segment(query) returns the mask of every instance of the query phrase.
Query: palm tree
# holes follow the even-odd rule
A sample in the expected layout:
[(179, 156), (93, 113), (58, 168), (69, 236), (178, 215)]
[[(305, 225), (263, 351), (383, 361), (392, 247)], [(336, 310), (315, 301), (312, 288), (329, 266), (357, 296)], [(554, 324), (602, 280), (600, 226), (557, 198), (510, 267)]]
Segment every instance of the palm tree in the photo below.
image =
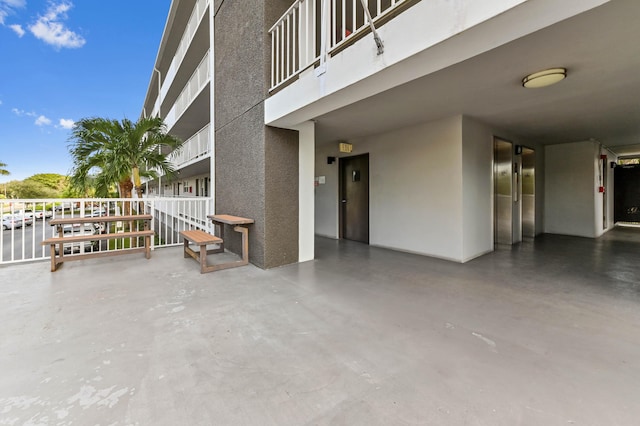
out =
[[(5, 176), (10, 174), (10, 172), (4, 168), (8, 166), (4, 163), (0, 162), (0, 176)], [(5, 182), (4, 187), (4, 196), (6, 199), (7, 193), (7, 185)], [(1, 214), (1, 210), (0, 212)]]
[(161, 117), (140, 118), (135, 124), (126, 118), (121, 121), (101, 118), (85, 118), (76, 123), (72, 132), (69, 149), (74, 163), (71, 175), (71, 182), (74, 187), (85, 193), (89, 187), (94, 187), (96, 196), (107, 197), (112, 186), (117, 184), (122, 198), (131, 198), (133, 186), (140, 195), (142, 187), (141, 176), (153, 178), (158, 177), (157, 170), (165, 175), (173, 175), (174, 169), (163, 152), (173, 151), (181, 146), (182, 142), (174, 136), (166, 133), (166, 127)]

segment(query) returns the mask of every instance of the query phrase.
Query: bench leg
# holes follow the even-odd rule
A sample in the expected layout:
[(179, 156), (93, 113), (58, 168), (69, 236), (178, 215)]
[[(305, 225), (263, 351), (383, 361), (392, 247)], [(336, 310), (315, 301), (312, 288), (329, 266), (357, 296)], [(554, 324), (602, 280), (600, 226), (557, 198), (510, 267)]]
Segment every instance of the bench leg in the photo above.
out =
[(189, 241), (185, 238), (184, 239), (184, 254), (183, 252), (184, 258), (186, 258), (190, 257), (188, 250)]
[(201, 244), (203, 245), (200, 245), (200, 259), (201, 274), (205, 273), (208, 269), (207, 264), (207, 253), (206, 244)]
[(150, 259), (151, 255), (151, 247), (150, 236), (145, 236), (145, 255), (146, 259)]
[(248, 228), (240, 226), (233, 227), (236, 232), (240, 232), (242, 235), (242, 265), (247, 265), (249, 260), (249, 253)]
[(50, 247), (50, 252), (51, 268), (51, 272), (55, 272), (57, 268), (55, 253), (55, 244), (51, 244)]

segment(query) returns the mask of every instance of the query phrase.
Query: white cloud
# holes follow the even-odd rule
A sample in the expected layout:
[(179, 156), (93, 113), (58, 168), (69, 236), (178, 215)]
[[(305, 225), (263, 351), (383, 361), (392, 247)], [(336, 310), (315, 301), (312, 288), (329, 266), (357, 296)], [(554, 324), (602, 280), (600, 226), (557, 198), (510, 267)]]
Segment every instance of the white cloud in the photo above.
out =
[(14, 13), (15, 9), (22, 8), (26, 6), (26, 0), (0, 0), (0, 24), (5, 25), (5, 20), (9, 15)]
[(72, 119), (60, 119), (59, 122), (59, 126), (65, 129), (72, 129), (75, 123)]
[(35, 120), (35, 124), (38, 126), (50, 125), (52, 123), (51, 119), (50, 119), (43, 115), (41, 115)]
[(9, 25), (9, 29), (10, 27), (20, 38), (25, 35), (25, 30), (23, 29), (21, 25), (17, 24), (13, 24), (15, 25)]
[(35, 117), (38, 115), (34, 112), (28, 112), (24, 110), (16, 108), (12, 108), (12, 110), (11, 111), (16, 115), (20, 117), (25, 116), (31, 117)]
[(0, 0), (0, 4), (9, 6), (10, 7), (17, 8), (24, 7), (26, 4), (26, 0)]
[(64, 1), (60, 3), (51, 3), (45, 15), (39, 17), (35, 24), (29, 26), (28, 28), (35, 37), (57, 48), (81, 48), (87, 41), (80, 35), (70, 30), (61, 22), (68, 18), (67, 13), (73, 6), (72, 2)]

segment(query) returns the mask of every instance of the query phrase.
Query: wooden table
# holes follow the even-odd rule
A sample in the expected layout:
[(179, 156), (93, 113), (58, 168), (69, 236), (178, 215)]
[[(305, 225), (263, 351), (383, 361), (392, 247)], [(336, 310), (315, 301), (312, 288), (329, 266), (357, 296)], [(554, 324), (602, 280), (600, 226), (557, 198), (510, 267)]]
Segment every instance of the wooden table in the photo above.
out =
[(213, 223), (217, 229), (217, 236), (222, 239), (222, 243), (220, 243), (219, 248), (212, 251), (212, 252), (217, 253), (224, 252), (224, 233), (225, 225), (234, 226), (234, 231), (239, 232), (242, 236), (242, 260), (233, 263), (229, 267), (248, 265), (249, 253), (248, 228), (244, 225), (253, 224), (254, 220), (252, 219), (241, 217), (224, 214), (218, 214), (216, 215), (209, 215), (207, 216)]

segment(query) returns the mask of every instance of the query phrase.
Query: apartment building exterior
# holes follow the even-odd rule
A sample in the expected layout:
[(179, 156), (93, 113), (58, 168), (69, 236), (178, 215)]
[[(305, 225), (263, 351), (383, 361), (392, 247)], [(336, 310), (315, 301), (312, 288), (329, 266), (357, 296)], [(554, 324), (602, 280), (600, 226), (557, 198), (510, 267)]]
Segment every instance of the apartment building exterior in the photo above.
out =
[[(484, 2), (469, 0), (173, 0), (141, 114), (163, 116), (170, 132), (186, 141), (184, 149), (172, 155), (179, 175), (148, 182), (147, 195), (209, 197), (211, 212), (251, 217), (256, 221), (250, 233), (251, 262), (265, 268), (314, 259), (314, 237), (344, 238), (387, 248), (463, 262), (492, 251), (497, 244), (511, 244), (547, 232), (595, 238), (614, 226), (613, 193), (614, 169), (609, 166), (619, 158), (640, 153), (637, 98), (639, 83), (636, 18), (640, 7), (632, 0), (495, 0)], [(543, 69), (560, 70), (563, 80), (551, 87), (523, 88), (524, 77)]]

